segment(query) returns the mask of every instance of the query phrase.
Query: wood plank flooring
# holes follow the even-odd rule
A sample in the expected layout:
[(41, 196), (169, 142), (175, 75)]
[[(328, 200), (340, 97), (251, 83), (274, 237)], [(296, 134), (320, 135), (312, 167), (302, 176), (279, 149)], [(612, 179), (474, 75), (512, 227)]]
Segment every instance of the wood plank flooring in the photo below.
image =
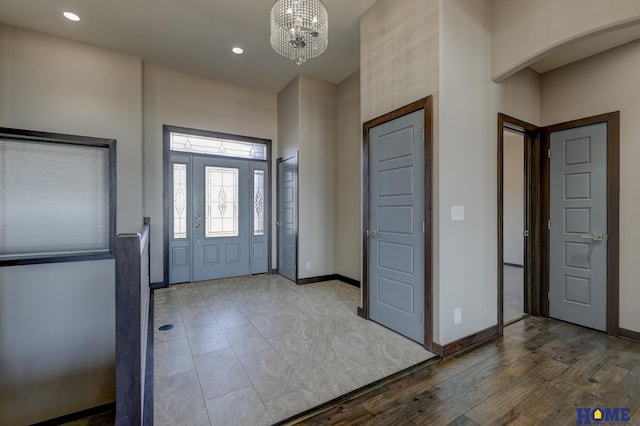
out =
[(404, 377), (394, 380), (346, 402), (335, 405), (306, 419), (291, 423), (302, 425), (421, 425), (427, 424), (448, 425), (576, 425), (576, 407), (629, 407), (631, 414), (631, 422), (618, 424), (640, 424), (640, 343), (611, 337), (604, 334), (553, 320), (530, 317), (506, 327), (502, 338), (479, 347), (468, 353), (428, 365)]

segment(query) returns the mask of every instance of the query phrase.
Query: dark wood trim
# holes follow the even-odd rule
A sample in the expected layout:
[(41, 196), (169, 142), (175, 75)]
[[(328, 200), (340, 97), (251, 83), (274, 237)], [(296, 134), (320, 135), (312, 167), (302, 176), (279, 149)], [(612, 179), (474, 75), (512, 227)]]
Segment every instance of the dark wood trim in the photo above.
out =
[[(296, 206), (295, 211), (295, 239), (296, 253), (295, 266), (296, 270), (294, 283), (300, 284), (298, 279), (299, 259), (299, 183), (298, 179), (299, 157), (299, 152), (298, 151), (279, 157), (276, 161), (276, 188), (277, 192), (276, 209), (276, 223), (280, 223), (280, 211), (278, 203), (280, 199), (280, 193), (279, 178), (280, 174), (279, 163), (295, 159), (295, 202)], [(279, 230), (277, 225), (276, 228), (276, 247), (279, 248)], [(279, 264), (280, 258), (276, 252), (277, 264), (276, 272), (280, 269)]]
[[(620, 134), (620, 112), (616, 111), (547, 126), (543, 129), (544, 147), (545, 151), (550, 148), (550, 133), (600, 123), (607, 123), (607, 232), (608, 236), (607, 247), (607, 321), (606, 330), (608, 335), (619, 336), (619, 219), (620, 177), (619, 142)], [(549, 316), (549, 301), (548, 297), (549, 285), (549, 237), (548, 232), (543, 232), (543, 240), (544, 254), (542, 258), (543, 268), (541, 296), (543, 309), (542, 316)], [(546, 155), (543, 158), (543, 184), (542, 189), (544, 205), (543, 213), (545, 222), (550, 219), (549, 203), (550, 191), (549, 185), (550, 163)]]
[(622, 328), (618, 328), (618, 336), (624, 338), (640, 342), (640, 332)]
[(164, 281), (162, 282), (151, 283), (150, 286), (151, 289), (154, 290), (165, 288), (167, 288), (170, 286), (165, 282)]
[(432, 352), (444, 358), (459, 354), (496, 338), (500, 337), (499, 329), (497, 325), (496, 325), (450, 343), (443, 346), (434, 343), (434, 349)]
[(335, 274), (335, 279), (345, 283), (353, 286), (358, 288), (362, 287), (360, 281), (344, 276), (340, 274)]
[(369, 132), (371, 128), (419, 110), (424, 110), (424, 194), (425, 198), (424, 203), (425, 230), (424, 237), (424, 342), (425, 349), (433, 352), (433, 320), (432, 245), (432, 216), (433, 166), (432, 162), (433, 152), (433, 99), (432, 95), (363, 123), (363, 218), (362, 241), (363, 253), (362, 282), (363, 306), (358, 308), (358, 315), (369, 320), (369, 283), (368, 264), (369, 250), (366, 232), (370, 225), (369, 214), (370, 191), (369, 158)]
[[(236, 159), (248, 161), (254, 161), (267, 163), (267, 183), (268, 187), (267, 192), (268, 200), (267, 223), (266, 227), (268, 230), (268, 256), (267, 275), (271, 271), (272, 261), (272, 237), (271, 233), (273, 228), (271, 207), (272, 183), (271, 179), (272, 169), (272, 140), (248, 136), (231, 134), (207, 130), (187, 128), (183, 127), (165, 124), (163, 127), (163, 218), (163, 253), (164, 259), (163, 276), (164, 274), (163, 282), (169, 283), (169, 262), (170, 256), (169, 249), (171, 210), (171, 198), (172, 194), (171, 187), (172, 179), (170, 171), (171, 161), (171, 154), (183, 155), (191, 157), (193, 155), (216, 158), (227, 159)], [(266, 160), (248, 159), (236, 157), (221, 156), (177, 151), (170, 151), (170, 134), (173, 132), (208, 137), (215, 137), (262, 144), (266, 145)], [(188, 228), (191, 222), (188, 219)]]
[(299, 285), (314, 284), (312, 283), (324, 282), (334, 280), (336, 280), (336, 274), (329, 274), (331, 275), (318, 276), (314, 277), (302, 278), (298, 278), (296, 282)]
[(117, 197), (117, 141), (113, 139), (28, 130), (0, 127), (0, 137), (6, 140), (13, 140), (28, 143), (51, 143), (102, 148), (108, 149), (109, 174), (109, 250), (97, 251), (89, 251), (70, 254), (38, 254), (30, 256), (17, 255), (0, 259), (0, 266), (11, 266), (54, 263), (87, 261), (109, 259), (113, 259), (115, 250), (116, 223), (117, 213), (116, 205)]
[(354, 279), (338, 274), (330, 274), (328, 275), (319, 276), (313, 277), (303, 278), (297, 279), (297, 284), (302, 285), (321, 282), (336, 280), (340, 281), (358, 288), (360, 288), (360, 282)]
[(143, 325), (142, 316), (145, 312), (148, 318), (150, 308), (147, 305), (151, 297), (148, 279), (148, 271), (141, 272), (142, 266), (150, 261), (149, 243), (150, 223), (146, 220), (140, 232), (135, 234), (120, 234), (116, 239), (116, 282), (115, 286), (116, 306), (116, 426), (143, 423), (143, 417), (145, 412), (143, 394), (146, 389), (146, 380), (148, 372), (146, 362), (149, 352), (143, 352), (142, 343), (147, 344), (150, 324)]
[(524, 305), (525, 314), (539, 315), (539, 283), (539, 274), (540, 264), (538, 255), (539, 251), (541, 226), (540, 218), (541, 214), (540, 201), (539, 163), (540, 159), (540, 135), (541, 129), (537, 126), (499, 112), (498, 116), (497, 135), (498, 144), (497, 155), (497, 174), (498, 178), (497, 197), (498, 222), (497, 249), (497, 265), (498, 331), (501, 336), (504, 328), (504, 315), (503, 311), (504, 299), (504, 266), (509, 264), (504, 262), (504, 131), (507, 130), (522, 134), (524, 139), (524, 159), (523, 157), (525, 188), (525, 226), (529, 232), (529, 236), (525, 238), (524, 254), (525, 264), (523, 265), (525, 278)]
[(80, 411), (55, 418), (32, 424), (31, 426), (55, 426), (64, 424), (84, 419), (88, 417), (98, 415), (110, 411), (114, 411), (116, 406), (116, 402), (112, 402)]

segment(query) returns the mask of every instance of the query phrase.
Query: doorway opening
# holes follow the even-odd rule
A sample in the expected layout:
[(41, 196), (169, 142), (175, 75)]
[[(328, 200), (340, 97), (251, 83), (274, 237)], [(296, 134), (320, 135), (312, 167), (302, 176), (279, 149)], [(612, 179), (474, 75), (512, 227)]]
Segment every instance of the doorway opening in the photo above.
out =
[[(543, 127), (538, 127), (504, 114), (498, 114), (498, 307), (498, 321), (500, 333), (512, 317), (509, 295), (510, 280), (523, 277), (523, 314), (556, 318), (587, 327), (599, 329), (611, 335), (618, 336), (619, 276), (619, 111)], [(510, 172), (521, 155), (519, 150), (512, 154), (510, 144), (517, 136), (523, 141), (524, 210), (522, 233), (524, 249), (522, 275), (509, 268), (521, 242), (516, 238), (518, 226), (518, 214), (513, 215), (512, 199), (509, 193), (513, 177)], [(598, 325), (591, 321), (596, 315), (600, 318)]]
[(185, 283), (240, 276), (268, 273), (271, 262), (270, 203), (270, 140), (260, 139), (164, 125), (164, 265), (165, 281), (169, 284)]
[(537, 126), (500, 113), (498, 119), (498, 305), (498, 321), (500, 333), (505, 325), (518, 320), (528, 314), (540, 316), (539, 295), (539, 277), (540, 259), (536, 252), (539, 242), (541, 209), (540, 204), (539, 176), (540, 166), (540, 130)]

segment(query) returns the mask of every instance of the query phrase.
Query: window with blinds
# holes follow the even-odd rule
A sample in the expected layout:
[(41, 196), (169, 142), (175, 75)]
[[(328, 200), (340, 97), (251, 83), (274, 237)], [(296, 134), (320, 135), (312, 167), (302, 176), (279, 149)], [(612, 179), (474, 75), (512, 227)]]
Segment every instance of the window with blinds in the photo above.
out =
[(115, 141), (111, 140), (8, 129), (0, 129), (0, 264), (37, 263), (105, 258), (112, 257), (115, 231), (115, 162)]

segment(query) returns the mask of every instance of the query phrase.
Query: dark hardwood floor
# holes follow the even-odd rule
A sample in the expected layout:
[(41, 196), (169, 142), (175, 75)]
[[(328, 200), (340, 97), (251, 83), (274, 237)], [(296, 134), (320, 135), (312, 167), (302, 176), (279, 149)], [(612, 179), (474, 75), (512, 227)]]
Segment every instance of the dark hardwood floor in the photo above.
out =
[(346, 402), (336, 405), (295, 424), (304, 425), (421, 425), (425, 424), (448, 425), (575, 425), (577, 420), (577, 407), (594, 408), (628, 408), (631, 415), (631, 422), (604, 423), (599, 424), (640, 424), (640, 344), (550, 319), (529, 317), (505, 328), (504, 337), (479, 347), (468, 353), (425, 366), (401, 378), (394, 380)]

